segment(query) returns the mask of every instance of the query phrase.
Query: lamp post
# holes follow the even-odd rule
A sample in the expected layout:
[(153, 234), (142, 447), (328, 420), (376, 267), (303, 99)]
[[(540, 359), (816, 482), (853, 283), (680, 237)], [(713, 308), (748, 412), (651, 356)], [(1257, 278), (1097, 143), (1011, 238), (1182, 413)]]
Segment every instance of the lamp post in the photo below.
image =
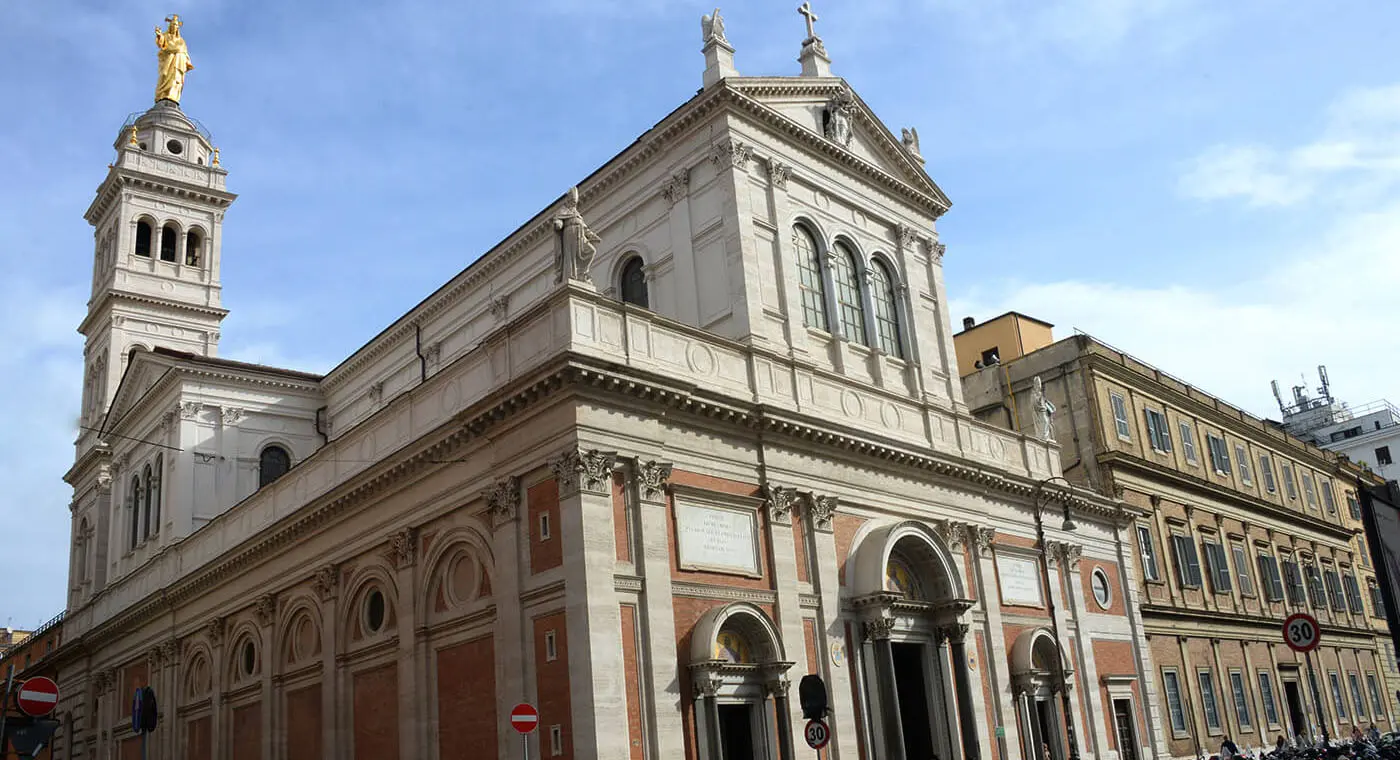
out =
[(1057, 480), (1063, 482), (1069, 493), (1064, 502), (1062, 530), (1068, 532), (1078, 529), (1070, 515), (1070, 501), (1073, 495), (1073, 486), (1064, 476), (1053, 476), (1039, 481), (1036, 485), (1033, 498), (1035, 519), (1045, 597), (1056, 645), (1057, 667), (1070, 760), (1079, 760), (1080, 756), (1074, 726), (1069, 689), (1064, 667), (1065, 657), (1061, 641), (1049, 579), (1048, 549), (1044, 529), (1041, 497), (1047, 484)]

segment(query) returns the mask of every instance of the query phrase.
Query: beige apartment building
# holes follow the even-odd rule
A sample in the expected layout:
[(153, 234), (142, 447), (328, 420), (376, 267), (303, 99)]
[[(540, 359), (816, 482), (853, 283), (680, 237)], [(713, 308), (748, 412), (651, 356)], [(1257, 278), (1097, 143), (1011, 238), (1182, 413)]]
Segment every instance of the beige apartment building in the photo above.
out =
[[(1347, 736), (1355, 726), (1390, 730), (1396, 709), (1384, 642), (1384, 622), (1354, 490), (1359, 477), (1372, 477), (1343, 458), (1284, 433), (1276, 423), (1261, 419), (1085, 334), (1050, 343), (1048, 329), (1041, 344), (1022, 344), (998, 365), (974, 370), (963, 377), (965, 399), (974, 415), (984, 421), (1033, 435), (1036, 410), (1047, 400), (1054, 408), (1050, 433), (1060, 445), (1067, 478), (1093, 492), (1122, 499), (1145, 510), (1133, 527), (1138, 570), (1134, 587), (1153, 661), (1152, 715), (1175, 757), (1216, 751), (1227, 736), (1243, 747), (1272, 745), (1278, 737)], [(1316, 616), (1322, 626), (1321, 645), (1313, 655), (1316, 683), (1310, 683), (1308, 663), (1283, 643), (1281, 629), (1285, 617), (1300, 610)], [(1012, 334), (1011, 326), (988, 323), (955, 338), (960, 364), (990, 348), (987, 340)], [(1035, 377), (1041, 380), (1044, 402), (1035, 389)], [(992, 322), (1020, 319), (1014, 312)]]

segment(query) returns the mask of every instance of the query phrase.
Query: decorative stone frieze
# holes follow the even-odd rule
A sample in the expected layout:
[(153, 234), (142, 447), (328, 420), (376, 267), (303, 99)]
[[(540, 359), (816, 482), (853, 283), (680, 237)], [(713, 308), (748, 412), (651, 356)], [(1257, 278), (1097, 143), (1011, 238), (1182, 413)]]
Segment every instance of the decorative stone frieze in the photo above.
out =
[(637, 486), (639, 495), (643, 500), (656, 501), (662, 500), (674, 466), (670, 463), (652, 461), (642, 462), (638, 461), (634, 468), (633, 478)]
[(682, 169), (671, 176), (662, 186), (662, 195), (671, 207), (688, 196), (689, 169)]
[(520, 491), (519, 478), (515, 476), (508, 476), (497, 480), (489, 487), (486, 496), (488, 512), (492, 517), (495, 524), (499, 525), (514, 518), (518, 512), (520, 504)]
[(794, 488), (771, 485), (764, 486), (765, 494), (765, 502), (770, 519), (777, 524), (790, 525), (794, 517), (798, 516), (798, 510), (801, 497), (798, 491)]
[(557, 480), (561, 499), (573, 495), (581, 491), (600, 493), (609, 493), (612, 470), (617, 457), (616, 452), (603, 452), (595, 450), (571, 449), (558, 458), (550, 462), (550, 468)]
[(275, 618), (276, 610), (276, 599), (274, 594), (270, 593), (264, 593), (256, 599), (254, 607), (255, 615), (260, 625), (265, 627), (271, 625)]
[(747, 171), (749, 162), (753, 157), (753, 151), (752, 146), (737, 140), (727, 139), (713, 145), (710, 154), (710, 160), (721, 170), (731, 168), (741, 171)]
[(416, 559), (416, 530), (412, 528), (405, 528), (390, 535), (390, 556), (396, 568), (402, 570), (412, 566)]

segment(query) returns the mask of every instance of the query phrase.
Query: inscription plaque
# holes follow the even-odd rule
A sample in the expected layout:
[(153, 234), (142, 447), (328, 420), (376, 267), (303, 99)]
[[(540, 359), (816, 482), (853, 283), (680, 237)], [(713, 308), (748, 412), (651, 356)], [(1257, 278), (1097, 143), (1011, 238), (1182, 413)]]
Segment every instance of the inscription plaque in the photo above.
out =
[(676, 521), (678, 556), (680, 566), (685, 569), (706, 570), (757, 576), (759, 572), (757, 552), (757, 533), (755, 512), (749, 510), (687, 504), (676, 504)]
[(999, 556), (997, 560), (998, 575), (1002, 598), (1005, 603), (1038, 606), (1043, 604), (1042, 586), (1037, 560), (1027, 558)]

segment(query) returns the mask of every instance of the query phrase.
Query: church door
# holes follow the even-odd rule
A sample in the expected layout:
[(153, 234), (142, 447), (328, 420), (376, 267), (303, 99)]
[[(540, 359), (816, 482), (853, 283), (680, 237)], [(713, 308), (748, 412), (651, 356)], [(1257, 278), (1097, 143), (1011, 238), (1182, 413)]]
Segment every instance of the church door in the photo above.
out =
[(926, 645), (918, 643), (896, 643), (892, 644), (900, 718), (907, 760), (921, 760), (935, 757), (928, 684), (925, 675)]
[(718, 706), (719, 716), (719, 729), (722, 751), (722, 760), (757, 760), (755, 753), (755, 741), (753, 725), (754, 719), (754, 709), (752, 704), (722, 704)]

